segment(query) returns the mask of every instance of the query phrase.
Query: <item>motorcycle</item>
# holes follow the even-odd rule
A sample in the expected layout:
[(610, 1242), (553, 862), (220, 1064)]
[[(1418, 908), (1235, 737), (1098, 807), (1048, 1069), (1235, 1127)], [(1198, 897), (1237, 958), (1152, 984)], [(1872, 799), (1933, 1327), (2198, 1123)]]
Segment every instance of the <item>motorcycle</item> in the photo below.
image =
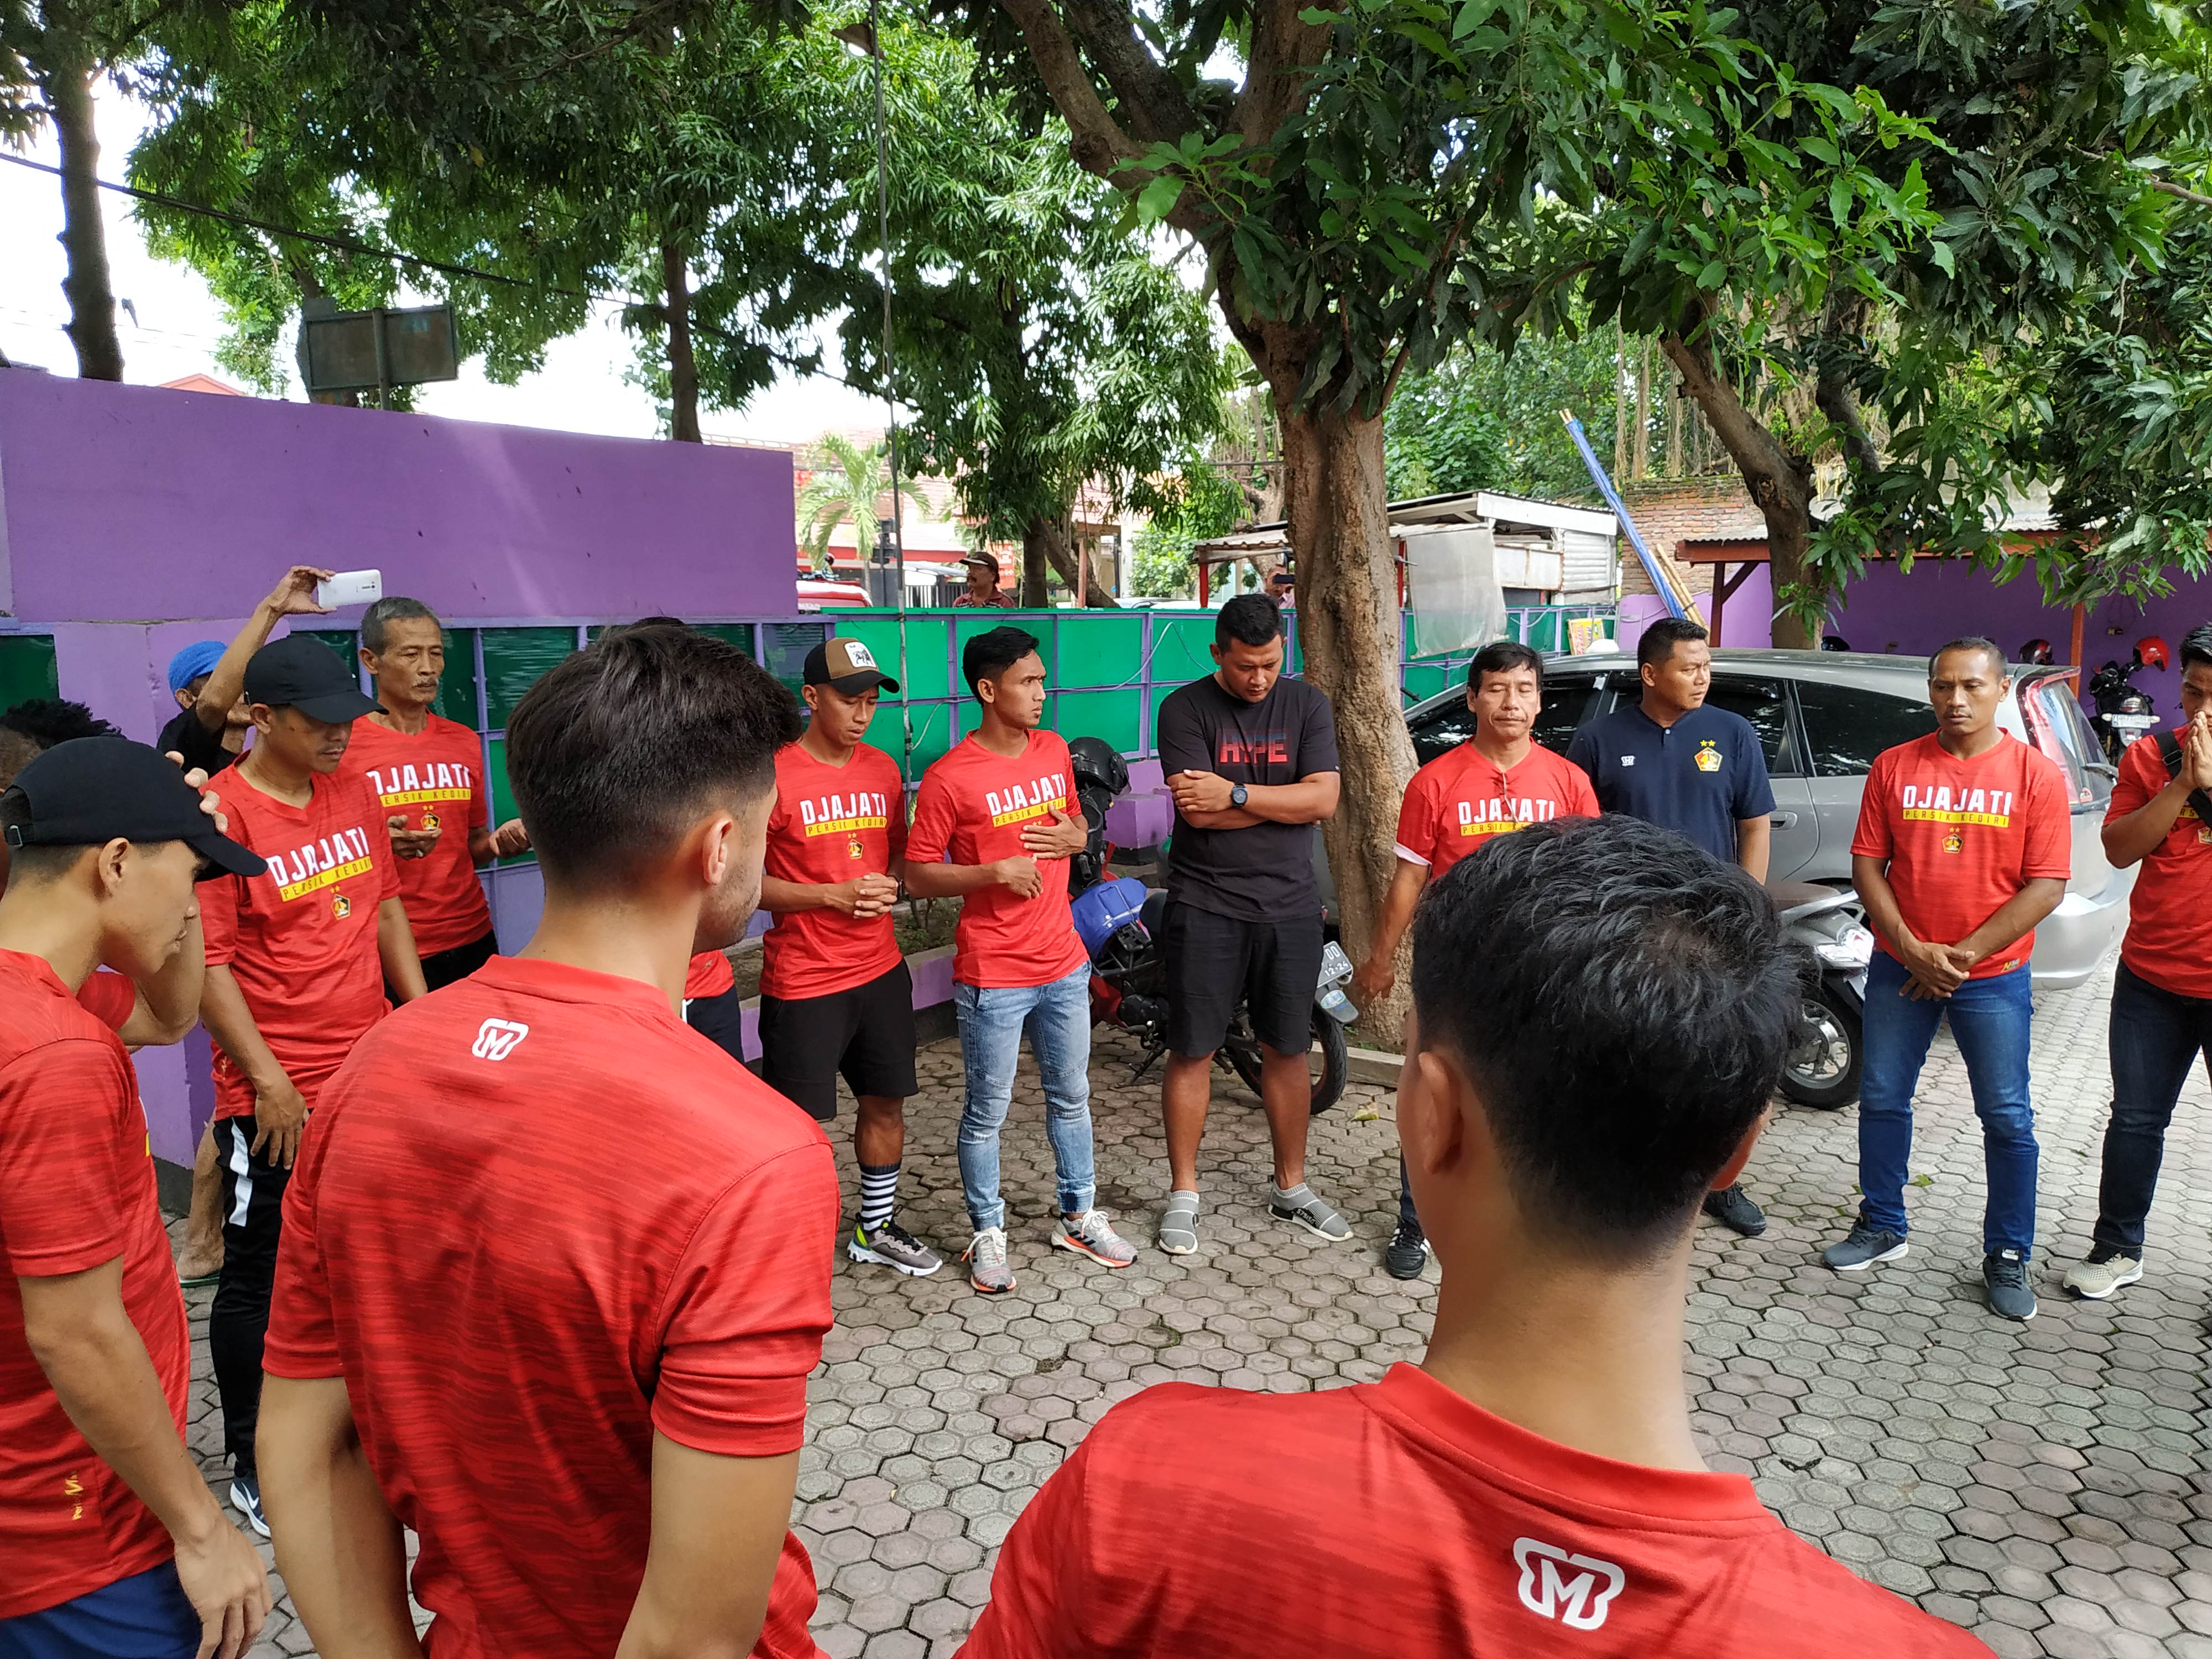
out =
[[(1161, 943), (1166, 894), (1135, 878), (1109, 874), (1112, 848), (1104, 837), (1105, 812), (1129, 785), (1126, 761), (1101, 739), (1085, 737), (1070, 743), (1076, 794), (1090, 830), (1085, 848), (1070, 860), (1071, 911), (1091, 962), (1091, 1004), (1093, 1024), (1120, 1028), (1133, 1035), (1142, 1053), (1128, 1079), (1135, 1083), (1167, 1052), (1168, 1010)], [(1319, 1115), (1339, 1103), (1348, 1078), (1348, 1043), (1343, 1029), (1357, 1014), (1345, 993), (1353, 966), (1340, 945), (1332, 939), (1325, 945), (1310, 1025), (1314, 1046), (1311, 1111)], [(1256, 1097), (1260, 1093), (1262, 1045), (1251, 1029), (1248, 1011), (1240, 1002), (1215, 1060), (1238, 1077)]]
[[(2158, 726), (2153, 698), (2131, 685), (2132, 674), (2148, 665), (2165, 666), (2163, 643), (2147, 640), (2137, 643), (2126, 666), (2110, 659), (2092, 677), (2087, 690), (2096, 710), (2092, 724), (2099, 733), (2106, 758), (2116, 766), (2126, 749), (2145, 732)], [(2145, 646), (2155, 643), (2158, 648), (2147, 658)]]
[(1809, 884), (1779, 883), (1769, 887), (1787, 934), (1808, 947), (1820, 964), (1820, 981), (1804, 995), (1801, 1039), (1787, 1057), (1780, 1083), (1783, 1094), (1796, 1103), (1825, 1110), (1838, 1109), (1857, 1099), (1863, 1062), (1863, 1026), (1868, 969), (1875, 944), (1861, 902), (1854, 893)]

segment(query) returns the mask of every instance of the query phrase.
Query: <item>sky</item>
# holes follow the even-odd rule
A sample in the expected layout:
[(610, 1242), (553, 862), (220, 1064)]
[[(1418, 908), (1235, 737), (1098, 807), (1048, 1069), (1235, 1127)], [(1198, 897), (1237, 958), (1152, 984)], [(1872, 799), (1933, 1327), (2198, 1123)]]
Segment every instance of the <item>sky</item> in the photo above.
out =
[[(651, 398), (623, 379), (632, 349), (610, 308), (599, 307), (590, 327), (550, 345), (544, 370), (510, 387), (491, 385), (475, 362), (463, 363), (459, 380), (421, 387), (416, 408), (428, 414), (605, 434), (648, 437), (660, 431)], [(107, 241), (127, 381), (155, 385), (198, 372), (236, 385), (238, 378), (216, 364), (214, 355), (225, 332), (222, 310), (200, 276), (189, 267), (157, 259), (146, 250), (126, 196), (103, 191)], [(0, 161), (0, 350), (12, 362), (74, 375), (75, 354), (64, 331), (69, 309), (61, 286), (66, 265), (58, 239), (63, 218), (58, 178)], [(779, 443), (810, 441), (827, 428), (882, 428), (884, 406), (830, 378), (784, 376), (739, 412), (705, 412), (702, 422), (708, 435)], [(101, 88), (98, 105), (102, 179), (122, 180), (129, 152), (149, 123), (144, 109), (110, 88)], [(51, 165), (58, 160), (50, 133), (42, 132), (27, 152), (30, 159)], [(825, 361), (836, 368), (836, 340), (824, 338)], [(301, 397), (295, 378), (285, 395)]]

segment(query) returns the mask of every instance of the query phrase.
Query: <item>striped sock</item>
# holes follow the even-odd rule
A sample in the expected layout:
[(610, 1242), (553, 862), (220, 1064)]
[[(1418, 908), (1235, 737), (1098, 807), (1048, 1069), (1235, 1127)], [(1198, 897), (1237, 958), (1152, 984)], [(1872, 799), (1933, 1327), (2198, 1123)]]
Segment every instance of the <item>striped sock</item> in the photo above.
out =
[(872, 1232), (891, 1218), (901, 1165), (895, 1164), (886, 1166), (860, 1166), (861, 1200), (860, 1225), (863, 1231)]

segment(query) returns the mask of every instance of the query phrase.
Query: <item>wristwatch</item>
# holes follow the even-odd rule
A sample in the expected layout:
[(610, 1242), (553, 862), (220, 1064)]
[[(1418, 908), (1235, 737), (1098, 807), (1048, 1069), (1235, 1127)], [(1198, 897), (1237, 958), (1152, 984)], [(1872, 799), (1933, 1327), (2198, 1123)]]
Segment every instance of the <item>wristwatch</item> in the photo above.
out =
[(1249, 799), (1249, 791), (1243, 784), (1234, 784), (1231, 788), (1230, 799), (1232, 808), (1244, 808)]

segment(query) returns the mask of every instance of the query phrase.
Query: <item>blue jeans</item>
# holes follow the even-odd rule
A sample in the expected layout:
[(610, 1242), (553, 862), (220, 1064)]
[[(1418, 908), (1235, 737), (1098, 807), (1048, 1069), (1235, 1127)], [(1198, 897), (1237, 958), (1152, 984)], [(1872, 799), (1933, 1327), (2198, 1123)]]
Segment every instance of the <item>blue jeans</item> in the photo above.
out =
[(1090, 964), (1086, 962), (1059, 980), (1032, 987), (982, 988), (955, 981), (954, 990), (965, 1073), (965, 1099), (957, 1141), (957, 1156), (966, 1205), (975, 1229), (1004, 1227), (1005, 1206), (1000, 1193), (1000, 1134), (1010, 1106), (1022, 1038), (1026, 1033), (1042, 1083), (1048, 1108), (1047, 1133), (1056, 1167), (1060, 1210), (1071, 1216), (1091, 1209), (1094, 1197), (1093, 1142), (1088, 1081), (1091, 1021), (1089, 995)]
[(2110, 1015), (2109, 1050), (2114, 1097), (2103, 1144), (2099, 1214), (2094, 1242), (2141, 1259), (2145, 1226), (2162, 1159), (2164, 1135), (2191, 1066), (2201, 1051), (2212, 1072), (2212, 1000), (2183, 997), (2149, 983), (2122, 964), (2116, 976)]
[(1903, 1197), (1912, 1137), (1912, 1102), (1922, 1067), (1940, 1021), (1947, 1015), (1967, 1069), (1973, 1101), (1984, 1129), (1987, 1189), (1984, 1231), (1985, 1254), (2011, 1248), (2026, 1258), (2033, 1245), (2039, 1149), (2033, 1131), (2029, 1072), (2032, 982), (2028, 969), (1964, 982), (1948, 1000), (1911, 1000), (1902, 994), (1910, 975), (1896, 959), (1878, 949), (1869, 968), (1863, 1030), (1864, 1056), (1859, 1116), (1861, 1217), (1868, 1224), (1903, 1235), (1908, 1231)]

